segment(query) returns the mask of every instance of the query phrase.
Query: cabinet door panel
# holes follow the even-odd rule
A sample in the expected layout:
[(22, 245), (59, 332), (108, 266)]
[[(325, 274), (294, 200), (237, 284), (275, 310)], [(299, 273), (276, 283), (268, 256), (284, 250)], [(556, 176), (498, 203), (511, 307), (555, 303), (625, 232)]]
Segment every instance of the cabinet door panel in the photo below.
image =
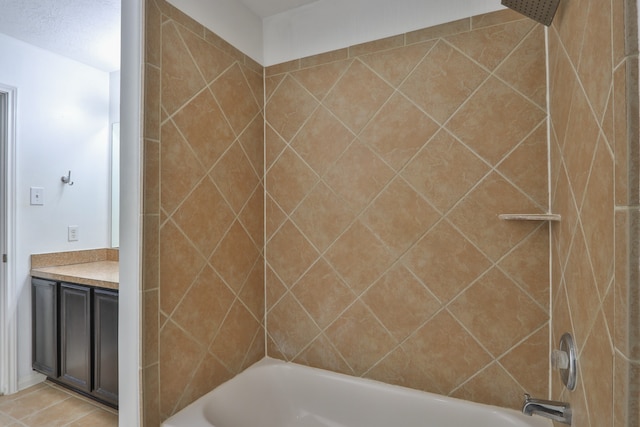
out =
[(114, 404), (118, 404), (118, 292), (96, 289), (94, 295), (94, 394), (100, 398)]
[(60, 380), (74, 387), (87, 392), (91, 392), (91, 307), (90, 288), (63, 283), (60, 288), (60, 343), (61, 347), (60, 360)]
[(37, 371), (47, 376), (54, 378), (58, 376), (58, 372), (57, 307), (57, 283), (52, 281), (34, 278), (32, 280), (32, 320), (33, 324), (32, 349), (32, 367)]

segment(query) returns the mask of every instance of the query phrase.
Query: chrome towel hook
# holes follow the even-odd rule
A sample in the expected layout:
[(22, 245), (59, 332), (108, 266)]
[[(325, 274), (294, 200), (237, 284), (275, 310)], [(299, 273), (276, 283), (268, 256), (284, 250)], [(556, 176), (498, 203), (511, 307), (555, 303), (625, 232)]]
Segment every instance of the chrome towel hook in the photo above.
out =
[(61, 179), (62, 183), (67, 184), (71, 186), (75, 184), (73, 183), (75, 182), (71, 181), (71, 172), (70, 169), (67, 176), (62, 176)]

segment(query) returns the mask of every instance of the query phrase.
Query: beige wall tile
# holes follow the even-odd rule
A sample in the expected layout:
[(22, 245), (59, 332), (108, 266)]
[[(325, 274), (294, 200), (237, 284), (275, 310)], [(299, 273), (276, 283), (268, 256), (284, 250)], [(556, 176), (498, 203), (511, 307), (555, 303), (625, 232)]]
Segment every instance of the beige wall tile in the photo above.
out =
[(206, 261), (173, 223), (168, 223), (161, 228), (160, 237), (160, 273), (161, 277), (160, 286), (160, 308), (166, 315), (170, 315)]
[[(500, 365), (509, 373), (526, 392), (533, 396), (544, 396), (548, 394), (548, 375), (544, 375), (549, 369), (548, 344), (548, 324), (545, 324), (536, 332), (527, 338), (499, 360)], [(518, 404), (522, 402), (518, 400), (516, 405), (516, 409), (520, 409)]]
[(291, 213), (304, 198), (307, 193), (312, 189), (318, 178), (312, 169), (292, 150), (287, 148), (267, 173), (266, 180), (266, 190), (275, 202), (287, 213)]
[(144, 134), (145, 138), (156, 140), (160, 138), (159, 132), (160, 130), (161, 113), (160, 88), (161, 82), (160, 69), (156, 66), (147, 64), (145, 68), (145, 88), (146, 86), (144, 105)]
[[(524, 367), (512, 361), (508, 368), (498, 364), (501, 380), (489, 391), (481, 380), (465, 385), (472, 376), (524, 344), (539, 345), (536, 354), (547, 362), (548, 282), (548, 228), (532, 224), (508, 224), (497, 220), (497, 215), (506, 211), (537, 212), (546, 210), (547, 199), (544, 95), (544, 62), (535, 56), (544, 50), (543, 32), (519, 16), (507, 11), (477, 22), (482, 34), (470, 31), (470, 19), (405, 35), (406, 46), (400, 47), (398, 37), (367, 45), (362, 54), (344, 62), (340, 52), (304, 59), (303, 69), (291, 63), (279, 69), (282, 77), (269, 81), (271, 97), (267, 99), (267, 228), (266, 259), (279, 276), (267, 272), (267, 294), (272, 310), (289, 305), (311, 329), (305, 333), (280, 316), (269, 316), (268, 355), (444, 394), (465, 393), (473, 399), (507, 405), (493, 393), (501, 387), (516, 390), (517, 397), (525, 389), (545, 390), (546, 384), (527, 379)], [(482, 314), (488, 319), (501, 313), (525, 312), (526, 326), (503, 342), (497, 337), (508, 322), (489, 321), (497, 336), (486, 336), (464, 327), (443, 308), (460, 296), (506, 254), (500, 274), (507, 294), (521, 302)], [(310, 93), (320, 107), (294, 118), (305, 123), (291, 142), (268, 129), (279, 130), (278, 87), (294, 79), (307, 90), (299, 92), (303, 108)], [(524, 76), (491, 80), (484, 95), (475, 92), (489, 75), (477, 61), (492, 69), (504, 63), (503, 76), (518, 65), (533, 67)], [(491, 139), (484, 152), (493, 162), (481, 159), (481, 138), (463, 129), (481, 121)], [(493, 295), (478, 284), (478, 301)], [(455, 135), (441, 127), (451, 115)], [(495, 350), (494, 356), (483, 351), (478, 341)], [(498, 174), (489, 172), (506, 156)], [(541, 251), (540, 257), (529, 257), (530, 251)], [(513, 378), (524, 378), (525, 385), (515, 383)], [(448, 330), (446, 338), (433, 330)], [(481, 50), (491, 40), (490, 52)]]
[(271, 97), (266, 109), (266, 119), (274, 130), (287, 141), (291, 141), (310, 114), (316, 109), (318, 104), (314, 97), (303, 88), (296, 80), (288, 75), (279, 86)]
[(352, 62), (349, 60), (338, 60), (340, 61), (331, 62), (322, 65), (314, 66), (290, 73), (292, 77), (301, 84), (318, 100), (322, 100), (328, 93)]
[(435, 44), (434, 40), (429, 42), (418, 43), (408, 46), (369, 54), (359, 58), (362, 62), (366, 64), (393, 86), (397, 86), (404, 80), (431, 49)]
[(288, 220), (270, 241), (267, 245), (266, 251), (271, 254), (267, 257), (267, 261), (274, 271), (281, 279), (287, 287), (291, 287), (317, 259), (318, 255), (317, 251), (313, 248), (304, 235)]
[(205, 90), (185, 105), (173, 118), (175, 125), (186, 139), (205, 169), (209, 170), (220, 158), (233, 142), (235, 138), (233, 131), (223, 115), (222, 111), (210, 91)]
[(166, 111), (170, 115), (174, 113), (188, 100), (205, 87), (206, 83), (201, 75), (177, 29), (176, 25), (172, 21), (162, 25), (162, 66), (161, 70), (162, 102), (162, 106)]
[(151, 365), (158, 364), (159, 360), (159, 332), (160, 328), (159, 321), (159, 293), (157, 290), (143, 292), (143, 327), (142, 331), (143, 357), (143, 369)]
[(496, 173), (492, 173), (481, 181), (473, 190), (454, 207), (447, 217), (463, 234), (475, 244), (492, 260), (498, 260), (508, 252), (514, 245), (521, 241), (537, 227), (536, 223), (526, 222), (500, 221), (496, 220), (497, 215), (501, 213), (539, 213), (543, 212), (539, 206)]
[[(233, 222), (234, 216), (233, 212), (211, 180), (205, 178), (194, 189), (184, 202), (176, 211), (173, 217), (176, 224), (189, 239), (204, 257), (208, 257), (223, 237)], [(216, 212), (215, 216), (210, 214)]]
[(169, 121), (162, 126), (161, 137), (160, 170), (160, 189), (161, 207), (166, 213), (171, 214), (192, 190), (195, 185), (202, 179), (206, 171), (189, 145), (173, 122)]
[[(163, 1), (147, 10), (156, 24), (147, 27), (149, 75), (159, 70), (161, 82), (147, 100), (162, 99), (163, 115), (147, 123), (150, 136), (163, 120), (159, 150), (149, 150), (149, 172), (153, 173), (153, 156), (159, 157), (161, 220), (145, 232), (152, 246), (155, 227), (159, 228), (160, 296), (160, 412), (165, 418), (216, 383), (261, 357), (264, 344), (259, 296), (261, 275), (265, 276), (269, 311), (268, 351), (271, 356), (494, 404), (518, 406), (496, 391), (544, 390), (546, 384), (534, 381), (517, 360), (524, 351), (537, 361), (546, 355), (547, 285), (541, 258), (526, 259), (529, 251), (544, 252), (547, 227), (499, 222), (496, 214), (511, 212), (537, 213), (545, 209), (547, 164), (543, 160), (544, 81), (539, 54), (544, 43), (541, 29), (508, 10), (416, 32), (400, 37), (350, 49), (355, 58), (346, 62), (347, 49), (267, 68), (266, 136), (260, 130), (262, 93), (258, 69), (223, 41)], [(564, 219), (553, 227), (553, 335), (573, 329), (586, 355), (585, 379), (602, 367), (613, 376), (612, 358), (600, 355), (609, 317), (600, 315), (612, 273), (615, 224), (609, 194), (629, 179), (612, 174), (613, 160), (605, 138), (615, 134), (616, 165), (627, 164), (620, 143), (628, 148), (628, 112), (622, 113), (630, 88), (613, 75), (613, 64), (589, 56), (606, 48), (620, 53), (620, 37), (610, 38), (608, 13), (620, 18), (620, 5), (562, 3), (549, 36), (552, 147), (553, 207)], [(212, 294), (216, 274), (230, 286), (228, 301), (221, 301), (208, 327), (195, 325), (201, 297)], [(576, 421), (594, 424), (608, 408), (599, 408), (589, 387), (581, 386), (569, 399), (576, 410)], [(221, 223), (213, 222), (198, 209), (210, 202), (199, 199), (213, 185), (232, 209)], [(207, 381), (179, 384), (169, 371), (175, 369), (190, 378), (197, 368), (213, 373)], [(475, 311), (467, 306), (511, 295), (500, 310)], [(236, 221), (208, 260), (199, 254), (210, 251), (230, 218)], [(263, 178), (261, 162), (266, 163), (266, 219), (258, 196)], [(519, 320), (521, 328), (500, 327), (499, 315)], [(610, 120), (606, 113), (611, 81), (615, 85)], [(192, 120), (206, 108), (216, 120)], [(221, 72), (222, 76), (210, 87), (213, 103), (204, 84)], [(206, 174), (229, 145), (220, 168)], [(145, 400), (152, 424), (154, 395)], [(264, 248), (268, 266), (264, 272), (258, 267)], [(591, 285), (592, 292), (579, 292), (577, 283)], [(268, 242), (258, 237), (264, 219)], [(492, 79), (479, 64), (498, 70)], [(184, 351), (169, 355), (177, 340)], [(204, 136), (213, 132), (223, 137), (211, 142)], [(195, 96), (205, 104), (183, 105)], [(599, 385), (613, 392), (612, 380)], [(489, 326), (483, 330), (473, 327), (484, 320)], [(205, 270), (212, 280), (198, 280)], [(222, 330), (210, 340), (220, 321)], [(486, 274), (495, 261), (500, 267)], [(486, 173), (497, 164), (499, 173)], [(244, 304), (230, 294), (240, 294)]]
[(414, 105), (401, 95), (394, 95), (389, 101), (378, 113), (360, 135), (360, 141), (371, 147), (377, 154), (398, 172), (438, 130), (439, 126), (425, 115)]
[(520, 409), (522, 402), (522, 397), (525, 391), (522, 387), (513, 380), (501, 365), (493, 363), (480, 372), (452, 394), (454, 397), (486, 404), (491, 404), (504, 407), (516, 409)]
[(335, 193), (339, 195), (354, 212), (359, 212), (369, 204), (393, 177), (394, 173), (390, 167), (364, 144), (356, 140), (333, 165), (324, 177), (324, 181)]
[(470, 59), (443, 41), (438, 41), (434, 48), (430, 50), (424, 59), (402, 85), (400, 89), (404, 94), (426, 112), (440, 123), (444, 123), (451, 115), (487, 77), (487, 73)]
[(447, 221), (442, 221), (427, 233), (403, 258), (404, 263), (439, 299), (443, 303), (447, 303), (489, 269), (493, 263), (484, 255), (464, 236)]
[(236, 141), (227, 151), (213, 169), (209, 175), (236, 214), (238, 214), (251, 196), (260, 182), (260, 178), (256, 173), (252, 166), (251, 161), (243, 150), (239, 141)]
[(437, 211), (423, 199), (403, 180), (399, 178), (392, 181), (378, 196), (362, 215), (363, 222), (385, 243), (387, 247), (394, 255), (399, 256), (412, 246), (424, 232), (431, 228), (440, 217)]
[(365, 43), (349, 47), (349, 56), (354, 57), (361, 56), (366, 54), (394, 48), (404, 46), (404, 34), (394, 36)]
[(160, 251), (159, 242), (159, 234), (160, 220), (159, 215), (145, 215), (143, 219), (144, 220), (143, 229), (143, 290), (157, 289), (160, 285), (160, 264), (159, 255)]
[(538, 229), (523, 241), (511, 252), (498, 263), (499, 267), (512, 279), (531, 297), (542, 307), (548, 311), (550, 289), (548, 284), (550, 267), (548, 254), (549, 242), (549, 228), (547, 224), (541, 224)]
[(377, 75), (356, 59), (350, 66), (338, 82), (324, 100), (325, 105), (350, 129), (355, 133), (359, 132), (393, 93), (393, 89)]
[(489, 166), (474, 153), (449, 133), (443, 130), (438, 132), (427, 144), (423, 144), (422, 148), (411, 160), (401, 174), (416, 190), (438, 209), (442, 212), (446, 212), (460, 200), (483, 176), (489, 172)]
[(312, 67), (324, 64), (341, 60), (348, 58), (349, 54), (349, 48), (344, 48), (329, 52), (299, 59), (300, 68)]
[(489, 78), (467, 101), (446, 126), (451, 132), (469, 146), (491, 164), (495, 165), (545, 119), (545, 112), (541, 109), (495, 78)]
[(613, 418), (614, 355), (613, 350), (603, 314), (600, 312), (595, 315), (596, 321), (585, 344), (584, 349), (580, 356), (580, 367), (581, 381), (584, 385), (589, 412), (592, 425), (608, 425)]
[(574, 407), (574, 423), (596, 425), (633, 425), (640, 418), (631, 410), (630, 389), (638, 384), (629, 371), (629, 361), (621, 355), (628, 350), (629, 336), (638, 327), (630, 328), (628, 308), (638, 304), (628, 293), (629, 275), (637, 269), (637, 262), (629, 262), (629, 243), (634, 241), (630, 225), (629, 205), (634, 203), (638, 179), (631, 170), (637, 169), (637, 160), (630, 158), (629, 148), (637, 146), (637, 138), (627, 132), (638, 127), (637, 113), (629, 114), (628, 107), (637, 105), (637, 90), (626, 87), (630, 71), (624, 58), (627, 20), (634, 22), (638, 19), (623, 1), (605, 2), (588, 1), (584, 5), (568, 2), (560, 5), (558, 15), (550, 33), (550, 105), (552, 129), (556, 130), (559, 141), (557, 150), (552, 151), (553, 169), (560, 171), (558, 184), (552, 195), (555, 211), (563, 216), (563, 224), (553, 230), (556, 249), (552, 254), (554, 267), (560, 265), (561, 275), (554, 275), (553, 288), (561, 288), (554, 300), (552, 327), (555, 341), (563, 331), (573, 330), (580, 352), (580, 375), (577, 392), (571, 393), (563, 392), (563, 386), (554, 380), (552, 396), (563, 397)]
[(357, 297), (325, 260), (321, 259), (310, 268), (298, 282), (292, 290), (295, 297), (314, 320), (320, 328), (324, 328), (334, 321)]
[(321, 182), (311, 191), (295, 211), (291, 217), (292, 220), (301, 231), (319, 251), (324, 251), (342, 234), (355, 218), (353, 211), (346, 206), (341, 198), (336, 195), (327, 185)]
[(400, 342), (407, 337), (437, 312), (441, 306), (438, 300), (403, 266), (399, 265), (393, 268), (379, 280), (363, 295), (362, 300), (378, 318), (390, 333)]
[(488, 69), (493, 70), (506, 58), (531, 30), (535, 24), (533, 20), (520, 20), (503, 24), (477, 29), (474, 31), (446, 37), (447, 41), (455, 46), (471, 58)]
[(201, 34), (197, 34), (182, 26), (178, 26), (178, 31), (181, 37), (184, 41), (191, 55), (194, 59), (196, 66), (207, 84), (219, 77), (221, 73), (233, 64), (234, 60), (233, 58), (214, 46), (203, 38)]
[[(263, 318), (264, 296), (262, 261), (263, 239), (263, 193), (264, 134), (262, 69), (224, 41), (164, 1), (148, 2), (147, 15), (153, 21), (146, 27), (148, 70), (145, 91), (149, 116), (145, 131), (149, 141), (145, 156), (145, 212), (154, 213), (145, 217), (145, 260), (143, 278), (148, 302), (145, 306), (147, 322), (145, 360), (149, 363), (159, 359), (159, 364), (148, 366), (143, 377), (144, 424), (153, 427), (264, 354), (264, 328), (255, 316)], [(227, 339), (229, 346), (222, 348), (216, 338)]]
[(360, 221), (356, 221), (335, 243), (325, 255), (328, 262), (332, 265), (354, 292), (359, 295), (381, 276), (383, 272), (393, 264), (394, 257), (379, 238)]
[[(436, 390), (440, 393), (449, 394), (492, 361), (492, 358), (464, 328), (445, 309), (416, 331), (402, 346), (409, 360), (409, 364), (399, 364), (398, 369), (405, 368), (405, 378), (415, 374), (415, 378), (408, 378), (407, 385), (415, 387), (424, 380), (431, 382), (430, 390)], [(439, 351), (432, 351), (434, 343), (438, 343)]]
[(532, 100), (539, 106), (546, 109), (546, 82), (541, 82), (540, 75), (546, 75), (546, 57), (545, 48), (539, 41), (542, 36), (543, 28), (541, 25), (537, 25), (525, 38), (519, 45), (498, 67), (495, 72), (498, 76)]
[(206, 353), (206, 348), (199, 344), (184, 331), (171, 321), (168, 321), (160, 333), (160, 415), (164, 420), (174, 412), (191, 379)]
[(261, 110), (261, 106), (257, 103), (252, 90), (242, 70), (242, 67), (236, 63), (228, 69), (217, 79), (212, 83), (210, 87), (216, 99), (225, 113), (225, 115), (236, 135), (240, 135), (244, 130)]
[(612, 2), (589, 1), (589, 11), (586, 22), (587, 31), (584, 36), (584, 47), (581, 54), (578, 70), (578, 75), (584, 87), (597, 118), (601, 119), (605, 108), (611, 82), (613, 65), (612, 60), (612, 40), (611, 36)]
[(326, 336), (333, 344), (336, 349), (345, 359), (356, 375), (362, 375), (393, 348), (398, 343), (363, 303), (357, 301), (339, 317), (326, 331)]
[(476, 16), (470, 18), (472, 25), (472, 29), (477, 29), (489, 26), (497, 25), (513, 21), (522, 20), (524, 16), (510, 9), (504, 9), (499, 11), (498, 11)]
[(543, 166), (541, 170), (540, 165), (545, 165), (547, 161), (548, 151), (546, 146), (547, 132), (546, 121), (543, 121), (528, 137), (506, 156), (502, 162), (498, 165), (498, 169), (507, 179), (513, 183), (533, 199), (540, 206), (546, 209), (549, 198), (549, 193), (547, 183), (547, 171), (548, 167)]
[[(492, 269), (473, 285), (454, 300), (448, 307), (450, 312), (496, 357), (503, 354), (527, 336), (545, 324), (548, 318), (548, 314), (538, 306), (532, 303), (530, 298), (525, 294), (507, 277), (497, 269)], [(500, 328), (495, 327), (500, 324)]]
[(229, 311), (218, 333), (212, 342), (209, 348), (209, 353), (213, 354), (233, 375), (237, 374), (243, 369), (245, 360), (250, 352), (256, 333), (262, 332), (262, 324), (256, 320), (242, 303), (236, 299)]
[(145, 63), (159, 67), (161, 64), (161, 33), (160, 29), (162, 24), (162, 15), (155, 1), (150, 1), (145, 8), (145, 52)]
[(240, 223), (235, 221), (224, 238), (217, 247), (209, 260), (210, 264), (217, 272), (231, 289), (238, 293), (244, 284), (254, 265), (260, 258), (260, 249), (256, 248), (252, 240)]
[(288, 359), (293, 359), (319, 335), (321, 331), (299, 302), (289, 292), (268, 312), (267, 323), (272, 322), (279, 324), (287, 325), (287, 327), (274, 329), (270, 334), (274, 340), (282, 354)]

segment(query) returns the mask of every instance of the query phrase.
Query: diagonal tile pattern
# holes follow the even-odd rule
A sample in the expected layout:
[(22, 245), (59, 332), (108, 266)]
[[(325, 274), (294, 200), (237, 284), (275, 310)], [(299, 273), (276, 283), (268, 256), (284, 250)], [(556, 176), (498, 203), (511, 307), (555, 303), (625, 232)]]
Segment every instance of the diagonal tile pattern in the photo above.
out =
[[(519, 396), (524, 391), (545, 394), (547, 380), (527, 377), (526, 368), (509, 356), (534, 342), (543, 346), (549, 319), (548, 296), (548, 226), (532, 223), (508, 223), (497, 220), (500, 213), (542, 213), (547, 205), (546, 114), (539, 95), (545, 93), (544, 73), (528, 72), (515, 78), (507, 74), (518, 64), (540, 66), (532, 57), (544, 50), (543, 29), (511, 12), (498, 12), (477, 29), (459, 30), (458, 22), (441, 28), (425, 39), (399, 46), (397, 37), (351, 48), (347, 59), (341, 54), (314, 57), (266, 69), (267, 123), (266, 153), (275, 160), (266, 163), (267, 223), (266, 263), (273, 274), (267, 274), (267, 335), (269, 355), (334, 370), (484, 402), (516, 407), (519, 403), (501, 398), (495, 390)], [(301, 107), (292, 114), (281, 108), (283, 102)], [(494, 376), (499, 383), (487, 386)]]
[(51, 426), (68, 427), (118, 427), (118, 411), (105, 406), (55, 384), (46, 381), (14, 394), (0, 397), (0, 425), (8, 427), (47, 427)]
[(551, 398), (568, 401), (574, 408), (575, 425), (630, 426), (639, 423), (637, 361), (640, 355), (637, 315), (640, 301), (635, 294), (638, 283), (638, 257), (630, 253), (637, 251), (638, 205), (638, 160), (635, 154), (638, 144), (638, 85), (637, 38), (626, 35), (637, 30), (637, 15), (629, 9), (631, 3), (623, 1), (603, 2), (590, 0), (577, 5), (571, 2), (561, 3), (557, 17), (549, 32), (551, 181), (553, 209), (563, 217), (562, 223), (552, 227), (553, 309), (552, 342), (557, 342), (565, 331), (573, 334), (580, 356), (580, 379), (574, 392), (568, 392), (558, 380), (552, 381)]
[[(315, 366), (486, 403), (517, 408), (522, 391), (545, 397), (548, 387), (546, 373), (549, 336), (549, 227), (545, 224), (498, 222), (497, 213), (545, 212), (549, 197), (564, 220), (552, 226), (553, 337), (573, 329), (582, 350), (584, 386), (570, 396), (578, 425), (637, 425), (637, 384), (629, 381), (638, 369), (637, 326), (628, 323), (638, 303), (627, 300), (636, 268), (626, 230), (638, 228), (636, 164), (629, 159), (636, 143), (632, 129), (637, 129), (637, 75), (636, 46), (624, 36), (633, 33), (630, 1), (563, 2), (548, 34), (551, 182), (547, 186), (545, 46), (543, 28), (509, 10), (466, 19), (265, 69), (163, 0), (146, 2), (143, 325), (144, 425), (153, 426), (266, 354)], [(552, 376), (553, 398), (564, 398)]]
[(147, 112), (157, 112), (145, 127), (146, 144), (157, 149), (146, 152), (146, 168), (145, 203), (145, 239), (144, 358), (145, 425), (155, 425), (264, 356), (264, 202), (264, 132), (263, 69), (164, 0), (147, 3), (147, 49), (147, 67), (151, 75), (157, 73), (161, 78), (147, 83)]

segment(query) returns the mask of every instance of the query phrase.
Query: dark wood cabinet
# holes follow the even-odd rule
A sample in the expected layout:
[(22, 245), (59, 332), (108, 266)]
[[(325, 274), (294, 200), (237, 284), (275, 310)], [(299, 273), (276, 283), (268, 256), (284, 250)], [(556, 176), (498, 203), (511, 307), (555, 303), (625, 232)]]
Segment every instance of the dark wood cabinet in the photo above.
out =
[(118, 291), (62, 282), (58, 282), (36, 278), (32, 278), (33, 336), (33, 369), (60, 383), (91, 397), (113, 406), (118, 404)]
[(87, 393), (91, 392), (92, 353), (91, 332), (91, 288), (67, 283), (60, 283), (60, 372), (58, 380)]
[(94, 292), (94, 352), (93, 393), (101, 399), (117, 404), (118, 398), (118, 293), (97, 288)]
[(32, 340), (32, 364), (34, 369), (50, 377), (57, 377), (59, 373), (58, 368), (58, 337), (57, 282), (34, 278), (32, 281), (32, 327), (33, 331)]

